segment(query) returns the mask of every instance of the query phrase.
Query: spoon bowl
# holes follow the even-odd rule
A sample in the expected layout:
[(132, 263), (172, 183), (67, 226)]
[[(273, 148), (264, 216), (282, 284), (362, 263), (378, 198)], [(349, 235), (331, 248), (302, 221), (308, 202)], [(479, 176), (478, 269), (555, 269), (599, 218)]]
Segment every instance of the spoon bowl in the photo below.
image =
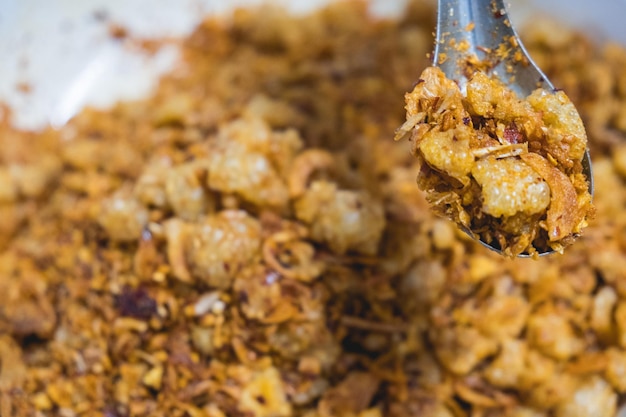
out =
[[(439, 67), (449, 79), (454, 80), (465, 94), (468, 79), (477, 68), (497, 78), (520, 97), (526, 97), (539, 87), (549, 91), (557, 91), (546, 76), (533, 61), (524, 47), (509, 18), (507, 10), (502, 0), (438, 0), (438, 10), (435, 48), (433, 56), (433, 65)], [(593, 179), (590, 155), (587, 148), (582, 159), (583, 172), (589, 182), (589, 194), (593, 195)], [(483, 241), (478, 241), (490, 249), (502, 253), (501, 249)], [(549, 250), (538, 254), (542, 256), (555, 252)], [(471, 237), (476, 238), (471, 231), (465, 230)], [(529, 254), (520, 254), (519, 257), (529, 257)]]

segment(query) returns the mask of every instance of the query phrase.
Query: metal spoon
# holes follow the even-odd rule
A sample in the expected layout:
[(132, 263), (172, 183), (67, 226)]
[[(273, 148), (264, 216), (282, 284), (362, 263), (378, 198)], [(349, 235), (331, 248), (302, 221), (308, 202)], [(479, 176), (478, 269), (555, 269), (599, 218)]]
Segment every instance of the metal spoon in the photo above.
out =
[[(507, 10), (503, 0), (438, 0), (437, 30), (433, 64), (439, 67), (447, 77), (456, 81), (463, 92), (468, 81), (461, 64), (471, 54), (483, 59), (504, 44), (509, 51), (504, 58), (492, 62), (489, 72), (496, 76), (520, 97), (527, 97), (536, 89), (541, 87), (549, 91), (556, 89), (532, 60), (526, 50), (508, 18)], [(582, 160), (583, 171), (589, 182), (589, 193), (593, 196), (593, 180), (590, 156), (587, 149)], [(501, 253), (500, 249), (480, 240), (484, 246)], [(539, 254), (540, 257), (554, 252), (550, 250)], [(521, 254), (520, 257), (528, 257), (528, 254)], [(471, 232), (467, 231), (470, 236), (475, 237)]]

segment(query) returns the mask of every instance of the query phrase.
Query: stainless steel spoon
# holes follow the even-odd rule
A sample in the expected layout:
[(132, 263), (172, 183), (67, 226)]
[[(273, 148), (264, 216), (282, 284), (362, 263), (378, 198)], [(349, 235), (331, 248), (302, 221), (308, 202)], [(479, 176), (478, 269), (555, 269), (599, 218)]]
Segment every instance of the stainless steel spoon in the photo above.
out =
[[(480, 59), (490, 56), (495, 56), (494, 52), (504, 44), (508, 50), (506, 54), (500, 54), (500, 59), (493, 60), (489, 72), (497, 77), (521, 97), (526, 97), (539, 87), (549, 90), (554, 90), (554, 86), (532, 60), (522, 44), (508, 17), (507, 10), (503, 0), (438, 0), (438, 9), (436, 39), (433, 64), (437, 66), (451, 79), (455, 80), (464, 92), (468, 80), (461, 64), (468, 56), (475, 55)], [(589, 192), (593, 196), (593, 180), (590, 156), (587, 149), (582, 160), (584, 173), (589, 183)], [(502, 250), (485, 242), (479, 241), (485, 246), (497, 252)], [(554, 251), (540, 252), (540, 256), (550, 254)], [(529, 257), (526, 253), (519, 257)], [(467, 232), (473, 237), (473, 233)]]

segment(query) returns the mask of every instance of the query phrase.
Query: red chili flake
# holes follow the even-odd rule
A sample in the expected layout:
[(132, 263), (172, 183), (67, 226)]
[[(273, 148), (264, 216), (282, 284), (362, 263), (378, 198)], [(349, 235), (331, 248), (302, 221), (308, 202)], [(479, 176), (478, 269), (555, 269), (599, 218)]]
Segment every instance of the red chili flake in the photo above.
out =
[(116, 300), (116, 305), (122, 316), (128, 316), (146, 320), (156, 313), (157, 307), (157, 303), (148, 293), (145, 289), (141, 288), (134, 289), (126, 286)]
[(503, 135), (505, 140), (510, 143), (513, 144), (521, 143), (524, 141), (524, 137), (515, 124), (516, 123), (512, 123), (506, 127)]

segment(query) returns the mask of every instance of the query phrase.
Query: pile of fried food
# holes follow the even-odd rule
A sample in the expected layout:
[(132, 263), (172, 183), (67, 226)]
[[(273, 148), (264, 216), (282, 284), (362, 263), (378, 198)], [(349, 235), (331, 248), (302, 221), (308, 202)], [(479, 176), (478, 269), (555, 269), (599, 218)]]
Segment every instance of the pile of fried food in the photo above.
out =
[(586, 132), (576, 108), (563, 91), (548, 91), (540, 87), (526, 98), (520, 98), (503, 83), (481, 71), (475, 72), (467, 82), (465, 98), (459, 86), (436, 67), (428, 67), (422, 73), (413, 91), (406, 95), (407, 120), (397, 132), (396, 139), (408, 136), (421, 167), (418, 183), (437, 212), (449, 218), (484, 242), (500, 249), (505, 255), (514, 256), (524, 253), (534, 255), (553, 250), (561, 252), (579, 236), (593, 212), (588, 180), (584, 174), (582, 162), (587, 146)]
[(426, 57), (432, 46), (433, 10), (414, 1), (400, 19), (387, 21), (369, 17), (365, 3), (340, 2), (309, 16), (294, 17), (277, 8), (236, 11), (230, 20), (203, 22), (182, 45), (182, 61), (146, 100), (119, 103), (108, 111), (85, 109), (63, 128), (36, 133), (13, 130), (5, 108), (0, 140), (0, 416), (190, 416), (194, 417), (381, 416), (614, 416), (626, 392), (626, 67), (626, 49), (612, 44), (599, 48), (579, 34), (550, 25), (527, 31), (526, 46), (554, 83), (565, 90), (584, 118), (594, 161), (596, 216), (580, 239), (561, 254), (534, 260), (503, 257), (476, 243), (449, 221), (433, 215), (415, 180), (421, 167), (403, 143), (393, 142), (394, 130), (404, 122), (404, 96), (428, 63)]

